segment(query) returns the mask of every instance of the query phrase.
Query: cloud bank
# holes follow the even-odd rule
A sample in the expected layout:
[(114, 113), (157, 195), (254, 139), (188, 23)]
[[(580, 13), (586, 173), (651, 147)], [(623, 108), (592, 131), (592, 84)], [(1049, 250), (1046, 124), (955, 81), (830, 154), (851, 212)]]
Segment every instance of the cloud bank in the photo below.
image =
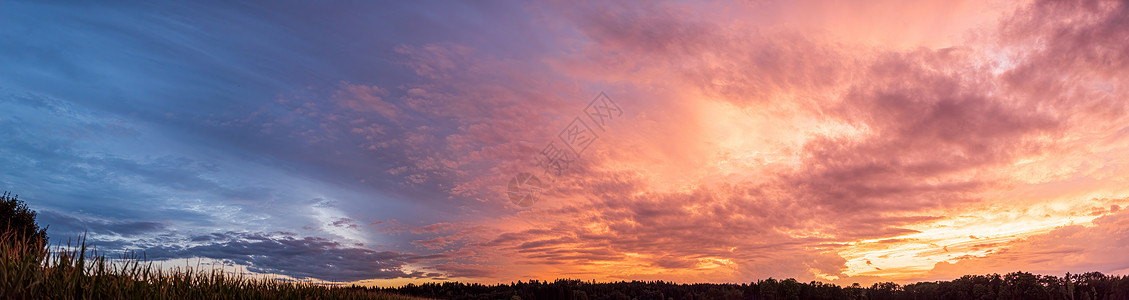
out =
[[(57, 238), (89, 231), (93, 240), (121, 249), (143, 250), (160, 259), (205, 257), (248, 266), (250, 271), (333, 281), (451, 279), (490, 282), (535, 278), (632, 279), (727, 282), (786, 277), (844, 283), (946, 279), (963, 274), (1028, 270), (1050, 273), (1127, 270), (1118, 245), (1124, 225), (1129, 138), (1125, 84), (1129, 49), (1129, 9), (1123, 1), (877, 2), (851, 6), (823, 1), (500, 3), (430, 7), (425, 4), (358, 4), (354, 7), (324, 7), (312, 4), (204, 7), (190, 4), (80, 7), (18, 2), (7, 4), (0, 37), (13, 43), (0, 51), (0, 101), (2, 185), (23, 194)], [(544, 175), (535, 158), (602, 91), (625, 112), (560, 175)], [(531, 172), (551, 183), (534, 206), (524, 209), (505, 198), (507, 180), (519, 172)]]

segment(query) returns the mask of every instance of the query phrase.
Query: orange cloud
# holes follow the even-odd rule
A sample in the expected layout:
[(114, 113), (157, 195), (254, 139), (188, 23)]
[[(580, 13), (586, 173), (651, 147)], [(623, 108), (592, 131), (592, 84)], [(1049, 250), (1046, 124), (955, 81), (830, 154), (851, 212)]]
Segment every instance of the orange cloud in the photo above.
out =
[[(1045, 272), (1126, 270), (1113, 239), (1122, 225), (1114, 209), (1093, 213), (1092, 207), (1121, 207), (1127, 194), (1125, 149), (1129, 144), (1125, 85), (1129, 29), (1124, 1), (1084, 1), (1068, 4), (1040, 1), (1019, 7), (979, 3), (868, 4), (842, 11), (814, 2), (791, 4), (592, 4), (562, 8), (564, 18), (548, 24), (575, 26), (574, 43), (535, 62), (469, 58), (473, 49), (433, 46), (400, 49), (413, 60), (408, 65), (431, 82), (411, 86), (397, 110), (446, 120), (446, 126), (405, 127), (401, 151), (415, 163), (403, 172), (421, 172), (448, 196), (468, 222), (476, 231), (432, 232), (417, 245), (462, 253), (444, 257), (430, 267), (464, 279), (505, 281), (526, 278), (658, 279), (681, 281), (745, 281), (772, 276), (834, 281), (908, 280), (1023, 269)], [(553, 183), (540, 202), (527, 211), (510, 204), (504, 196), (505, 181), (518, 171), (534, 168), (530, 159), (602, 90), (623, 107), (625, 115)], [(775, 27), (743, 19), (740, 13), (763, 15), (758, 9), (829, 16)], [(1070, 264), (1037, 269), (1044, 261), (1066, 255)], [(970, 36), (966, 39), (924, 37), (934, 30)], [(899, 17), (886, 21), (871, 20), (891, 13)]]

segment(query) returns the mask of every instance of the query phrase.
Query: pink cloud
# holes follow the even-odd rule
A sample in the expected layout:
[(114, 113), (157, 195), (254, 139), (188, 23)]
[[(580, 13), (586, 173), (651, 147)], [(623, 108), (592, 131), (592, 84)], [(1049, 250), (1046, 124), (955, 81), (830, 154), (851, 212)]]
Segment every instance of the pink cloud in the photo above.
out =
[(397, 115), (402, 113), (395, 105), (384, 100), (380, 96), (387, 95), (387, 91), (377, 86), (368, 86), (343, 83), (335, 97), (339, 104), (344, 107), (359, 112), (377, 112), (382, 116), (390, 120), (395, 120)]
[[(453, 207), (462, 214), (457, 222), (395, 230), (418, 237), (415, 247), (447, 253), (427, 266), (454, 276), (510, 281), (524, 276), (719, 281), (745, 281), (772, 276), (813, 279), (870, 280), (869, 271), (903, 272), (899, 280), (1036, 265), (1052, 256), (1079, 255), (1070, 268), (1117, 266), (1116, 245), (1077, 246), (1116, 234), (1119, 222), (1112, 213), (1095, 220), (1096, 227), (1070, 226), (1024, 240), (960, 233), (948, 240), (974, 236), (977, 241), (951, 250), (991, 252), (984, 258), (945, 260), (929, 271), (903, 265), (883, 267), (851, 251), (928, 243), (935, 249), (921, 252), (918, 263), (950, 251), (946, 244), (914, 235), (945, 233), (944, 225), (964, 217), (987, 222), (994, 217), (976, 214), (1000, 204), (1016, 211), (1036, 211), (1055, 205), (1035, 197), (1009, 197), (1021, 187), (1083, 199), (1085, 191), (1025, 185), (1088, 179), (1099, 181), (1110, 195), (1124, 194), (1115, 181), (1129, 163), (1114, 156), (1126, 146), (1125, 66), (1129, 32), (1124, 2), (1083, 1), (1069, 4), (1039, 1), (1010, 12), (990, 27), (969, 27), (990, 19), (980, 15), (953, 26), (967, 32), (969, 39), (906, 39), (930, 45), (958, 42), (944, 47), (877, 46), (869, 41), (852, 44), (841, 38), (879, 25), (864, 19), (887, 14), (882, 5), (865, 5), (857, 15), (838, 15), (829, 22), (850, 27), (830, 34), (809, 32), (811, 24), (775, 27), (740, 18), (765, 4), (587, 4), (568, 8), (545, 26), (572, 26), (559, 51), (531, 60), (502, 59), (459, 45), (402, 46), (397, 50), (422, 81), (394, 87), (350, 82), (332, 93), (340, 108), (294, 107), (295, 118), (324, 120), (327, 128), (347, 128), (348, 137), (373, 156), (398, 158), (386, 170), (404, 190), (438, 191), (436, 197), (423, 200)], [(568, 171), (557, 178), (538, 205), (523, 211), (504, 198), (505, 183), (518, 171), (533, 169), (532, 157), (602, 90), (626, 112)], [(1100, 169), (1056, 174), (1046, 170), (1077, 160), (1108, 162)], [(911, 22), (945, 4), (914, 5), (901, 20)], [(907, 32), (932, 30), (950, 20), (943, 16), (916, 23)], [(795, 13), (817, 5), (807, 1), (796, 6), (769, 8)], [(864, 259), (871, 270), (853, 270), (849, 259)], [(980, 7), (968, 2), (948, 13)], [(1049, 174), (1028, 179), (1034, 169)], [(894, 28), (879, 35), (903, 32)]]
[(1092, 226), (1076, 225), (1063, 226), (1046, 233), (1007, 243), (997, 247), (999, 250), (982, 257), (966, 257), (955, 262), (939, 262), (928, 274), (927, 279), (949, 280), (963, 275), (972, 270), (982, 273), (1007, 273), (1019, 269), (1030, 272), (1056, 275), (1067, 272), (1076, 274), (1095, 271), (1107, 273), (1123, 272), (1129, 268), (1129, 262), (1124, 260), (1124, 253), (1129, 253), (1129, 214), (1123, 212), (1106, 214), (1094, 220)]

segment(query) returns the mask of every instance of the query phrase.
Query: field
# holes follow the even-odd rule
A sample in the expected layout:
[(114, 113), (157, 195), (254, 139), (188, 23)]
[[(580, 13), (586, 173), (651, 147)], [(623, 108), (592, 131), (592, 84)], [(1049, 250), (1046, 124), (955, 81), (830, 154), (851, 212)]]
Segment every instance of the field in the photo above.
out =
[(0, 238), (0, 299), (422, 299), (383, 293), (309, 283), (250, 278), (239, 275), (233, 275), (217, 269), (209, 270), (186, 268), (163, 270), (134, 257), (110, 260), (88, 248), (81, 239), (76, 247), (51, 247), (40, 241), (18, 237), (6, 232)]

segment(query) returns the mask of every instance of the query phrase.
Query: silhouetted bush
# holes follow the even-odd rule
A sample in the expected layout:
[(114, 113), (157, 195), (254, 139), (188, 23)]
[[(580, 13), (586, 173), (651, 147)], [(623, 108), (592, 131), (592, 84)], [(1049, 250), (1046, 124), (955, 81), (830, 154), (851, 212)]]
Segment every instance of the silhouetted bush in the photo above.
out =
[(308, 282), (287, 282), (271, 279), (244, 277), (242, 273), (234, 274), (220, 269), (204, 270), (188, 268), (160, 269), (134, 256), (124, 256), (119, 259), (108, 260), (105, 256), (88, 249), (84, 238), (80, 238), (76, 246), (69, 245), (52, 248), (46, 244), (45, 231), (34, 223), (35, 213), (14, 197), (4, 192), (1, 206), (7, 226), (0, 234), (0, 299), (376, 299), (411, 299), (413, 298), (353, 288), (322, 285)]
[(46, 228), (40, 228), (36, 222), (36, 212), (28, 208), (24, 202), (18, 199), (18, 195), (13, 196), (8, 192), (4, 192), (0, 197), (0, 219), (4, 223), (0, 223), (0, 230), (13, 233), (15, 239), (21, 239), (28, 238), (32, 242), (38, 242), (46, 244), (47, 240), (46, 232)]

